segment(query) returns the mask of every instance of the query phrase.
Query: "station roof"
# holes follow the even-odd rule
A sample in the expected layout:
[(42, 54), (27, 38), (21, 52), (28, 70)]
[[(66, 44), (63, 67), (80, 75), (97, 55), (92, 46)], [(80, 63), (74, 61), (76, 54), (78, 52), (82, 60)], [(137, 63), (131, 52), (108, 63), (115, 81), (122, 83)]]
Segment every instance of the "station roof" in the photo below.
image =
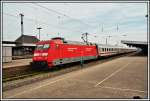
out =
[(122, 40), (121, 43), (126, 44), (130, 46), (142, 48), (140, 47), (147, 47), (148, 46), (148, 42), (140, 41), (132, 41)]
[(2, 41), (2, 46), (12, 46), (10, 47), (16, 46), (17, 43), (13, 41)]
[(121, 43), (129, 45), (134, 45), (132, 46), (137, 45), (147, 45), (148, 43), (149, 42), (139, 41), (130, 41), (122, 40)]
[(16, 39), (15, 42), (20, 43), (27, 43), (30, 44), (28, 43), (32, 44), (35, 43), (39, 41), (39, 39), (38, 39), (34, 36), (26, 35), (22, 35)]
[(140, 41), (132, 41), (122, 40), (121, 43), (126, 44), (126, 45), (135, 47), (140, 48), (146, 53), (147, 53), (148, 49), (148, 42)]
[(3, 46), (36, 46), (36, 42), (37, 42), (40, 40), (34, 36), (24, 35), (22, 35), (19, 37), (14, 41), (2, 41)]

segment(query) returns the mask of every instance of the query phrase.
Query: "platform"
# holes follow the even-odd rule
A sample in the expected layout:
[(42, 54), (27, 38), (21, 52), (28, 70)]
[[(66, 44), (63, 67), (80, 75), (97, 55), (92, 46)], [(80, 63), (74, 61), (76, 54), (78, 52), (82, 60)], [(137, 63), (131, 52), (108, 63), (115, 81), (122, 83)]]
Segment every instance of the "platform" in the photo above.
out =
[(37, 82), (17, 88), (3, 92), (3, 98), (55, 98), (103, 98), (107, 99), (108, 98), (112, 98), (119, 99), (117, 98), (133, 99), (134, 96), (139, 96), (144, 99), (148, 97), (148, 64), (148, 58), (145, 56), (125, 56), (127, 57), (122, 57), (111, 61), (100, 64), (76, 71), (68, 73), (63, 75)]
[(22, 59), (12, 60), (12, 62), (4, 63), (3, 64), (3, 68), (10, 68), (17, 67), (21, 66), (30, 65), (30, 61), (31, 63), (32, 61), (31, 57), (30, 59)]

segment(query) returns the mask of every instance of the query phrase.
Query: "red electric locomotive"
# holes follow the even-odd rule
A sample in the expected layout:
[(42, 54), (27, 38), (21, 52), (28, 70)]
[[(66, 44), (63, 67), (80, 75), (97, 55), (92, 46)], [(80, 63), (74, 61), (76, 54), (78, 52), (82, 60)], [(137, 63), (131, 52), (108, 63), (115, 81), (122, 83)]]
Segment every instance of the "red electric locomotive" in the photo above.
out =
[(97, 46), (93, 44), (93, 45), (80, 44), (70, 43), (69, 42), (64, 40), (64, 38), (57, 37), (55, 38), (50, 39), (52, 40), (45, 41), (41, 41), (37, 43), (37, 47), (34, 52), (34, 55), (32, 64), (35, 65), (45, 65), (49, 67), (50, 68), (57, 65), (69, 63), (76, 62), (83, 60), (97, 59), (96, 58), (98, 57), (98, 53)]

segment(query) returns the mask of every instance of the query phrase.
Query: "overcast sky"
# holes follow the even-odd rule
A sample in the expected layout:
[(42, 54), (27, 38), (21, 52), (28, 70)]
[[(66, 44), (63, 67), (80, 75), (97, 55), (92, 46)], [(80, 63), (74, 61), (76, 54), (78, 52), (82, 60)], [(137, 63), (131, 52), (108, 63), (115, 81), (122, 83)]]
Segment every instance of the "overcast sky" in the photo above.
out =
[[(145, 3), (35, 3), (4, 3), (3, 6), (3, 40), (8, 41), (13, 41), (17, 39), (21, 34), (20, 23), (20, 18), (19, 13), (23, 13), (24, 15), (24, 33), (25, 35), (29, 35), (38, 36), (38, 32), (37, 27), (42, 27), (41, 34), (41, 40), (47, 40), (53, 37), (61, 36), (68, 40), (82, 41), (81, 36), (81, 34), (87, 32), (90, 34), (88, 38), (90, 42), (100, 43), (104, 44), (105, 42), (106, 36), (113, 36), (109, 38), (108, 39), (108, 43), (111, 44), (115, 44), (121, 40), (145, 41), (147, 41), (147, 20), (145, 16), (147, 13), (147, 4)], [(127, 36), (122, 36), (122, 35), (126, 35)]]

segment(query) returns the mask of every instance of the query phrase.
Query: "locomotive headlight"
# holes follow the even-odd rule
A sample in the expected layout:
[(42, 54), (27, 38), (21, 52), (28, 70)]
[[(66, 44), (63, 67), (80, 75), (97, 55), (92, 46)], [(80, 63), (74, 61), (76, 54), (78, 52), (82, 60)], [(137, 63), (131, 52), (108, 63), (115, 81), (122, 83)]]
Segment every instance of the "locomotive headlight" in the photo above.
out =
[(48, 53), (42, 53), (42, 56), (48, 56)]
[(34, 53), (34, 56), (39, 56), (39, 53)]

